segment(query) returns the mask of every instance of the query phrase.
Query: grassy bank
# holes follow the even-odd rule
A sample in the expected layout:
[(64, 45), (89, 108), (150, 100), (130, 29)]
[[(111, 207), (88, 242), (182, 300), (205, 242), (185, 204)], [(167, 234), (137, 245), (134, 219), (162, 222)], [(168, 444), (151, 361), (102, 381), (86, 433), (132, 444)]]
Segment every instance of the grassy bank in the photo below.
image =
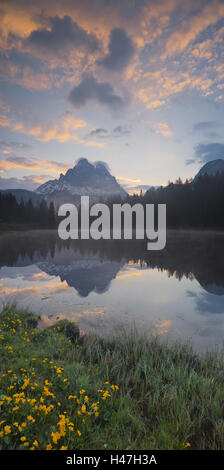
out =
[(0, 351), (1, 355), (0, 378), (0, 449), (7, 449), (175, 449), (224, 449), (224, 376), (223, 371), (224, 359), (209, 355), (203, 358), (196, 355), (186, 346), (171, 346), (161, 345), (156, 339), (150, 342), (135, 335), (123, 335), (107, 341), (97, 337), (79, 337), (79, 331), (75, 324), (65, 321), (60, 322), (53, 327), (43, 330), (37, 330), (37, 315), (6, 306), (0, 314)]

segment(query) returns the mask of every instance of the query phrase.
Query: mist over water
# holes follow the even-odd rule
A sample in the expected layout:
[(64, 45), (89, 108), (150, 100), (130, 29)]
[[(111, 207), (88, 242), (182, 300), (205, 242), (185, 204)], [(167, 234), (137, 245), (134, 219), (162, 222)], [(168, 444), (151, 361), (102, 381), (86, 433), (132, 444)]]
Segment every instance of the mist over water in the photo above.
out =
[(177, 341), (190, 341), (198, 352), (221, 347), (223, 343), (224, 329), (224, 232), (167, 231), (167, 246), (163, 251), (147, 252), (145, 240), (104, 240), (100, 241), (86, 240), (61, 241), (55, 231), (8, 233), (0, 238), (0, 299), (1, 305), (6, 302), (16, 302), (19, 306), (26, 307), (41, 314), (40, 326), (50, 325), (57, 319), (62, 318), (75, 319), (83, 332), (94, 332), (101, 335), (111, 335), (124, 329), (128, 330), (134, 327), (142, 333), (160, 335), (162, 340)]

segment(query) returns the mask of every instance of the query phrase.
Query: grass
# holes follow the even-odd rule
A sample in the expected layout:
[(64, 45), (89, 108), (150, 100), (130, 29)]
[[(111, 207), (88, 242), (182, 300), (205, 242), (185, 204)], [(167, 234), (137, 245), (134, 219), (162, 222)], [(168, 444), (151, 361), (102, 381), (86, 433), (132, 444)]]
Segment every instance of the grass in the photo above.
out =
[(78, 327), (73, 323), (63, 321), (50, 328), (43, 330), (37, 330), (38, 317), (31, 313), (19, 310), (14, 306), (5, 306), (0, 314), (0, 351), (1, 355), (0, 376), (0, 449), (9, 449), (144, 449), (224, 449), (224, 357), (211, 354), (201, 357), (195, 354), (188, 345), (161, 345), (157, 339), (148, 340), (134, 332), (130, 336), (124, 333), (109, 340), (93, 336), (80, 337)]

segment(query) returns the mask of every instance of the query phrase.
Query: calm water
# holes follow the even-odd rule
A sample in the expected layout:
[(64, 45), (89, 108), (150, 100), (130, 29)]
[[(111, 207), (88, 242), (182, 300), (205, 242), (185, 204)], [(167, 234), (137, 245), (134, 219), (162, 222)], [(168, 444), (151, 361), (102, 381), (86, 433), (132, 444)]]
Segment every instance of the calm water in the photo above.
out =
[(61, 241), (54, 232), (26, 232), (23, 233), (0, 236), (0, 303), (15, 302), (20, 306), (27, 307), (41, 315), (41, 325), (48, 325), (60, 318), (76, 319), (81, 330), (85, 332), (93, 331), (103, 335), (111, 335), (123, 328), (128, 329), (134, 326), (142, 332), (157, 334), (167, 340), (190, 340), (196, 350), (201, 351), (222, 346), (224, 337), (224, 233), (169, 232), (166, 249), (160, 252), (147, 252), (145, 241), (74, 241), (70, 243)]

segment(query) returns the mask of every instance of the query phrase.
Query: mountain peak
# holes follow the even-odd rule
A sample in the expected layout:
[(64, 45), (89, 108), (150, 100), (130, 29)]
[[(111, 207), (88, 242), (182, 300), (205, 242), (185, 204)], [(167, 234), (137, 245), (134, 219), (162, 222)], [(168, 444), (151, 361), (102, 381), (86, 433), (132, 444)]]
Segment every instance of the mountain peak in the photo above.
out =
[(207, 174), (210, 175), (216, 175), (218, 172), (223, 173), (224, 171), (224, 159), (217, 159), (208, 162), (202, 166), (202, 167), (197, 174), (196, 173), (195, 179), (198, 179), (199, 176)]
[(125, 198), (126, 194), (125, 190), (119, 185), (114, 176), (112, 176), (106, 163), (101, 161), (91, 163), (85, 158), (80, 158), (73, 168), (68, 169), (66, 173), (60, 175), (59, 179), (51, 180), (37, 188), (36, 192), (44, 196), (58, 199), (60, 194), (66, 194), (66, 200), (71, 199), (71, 195), (76, 196), (87, 195), (95, 199), (107, 199), (114, 196), (118, 196)]
[(73, 168), (74, 170), (77, 166), (78, 167), (93, 166), (88, 160), (87, 158), (83, 157), (81, 157), (75, 164)]

